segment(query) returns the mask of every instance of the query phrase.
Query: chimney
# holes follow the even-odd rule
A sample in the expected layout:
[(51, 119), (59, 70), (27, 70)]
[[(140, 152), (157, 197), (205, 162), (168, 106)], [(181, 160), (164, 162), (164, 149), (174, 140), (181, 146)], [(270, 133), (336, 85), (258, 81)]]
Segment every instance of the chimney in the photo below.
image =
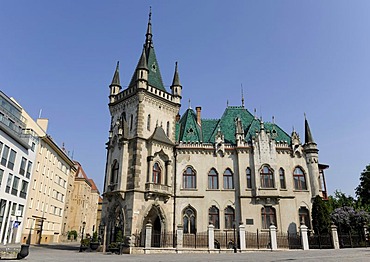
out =
[(199, 107), (196, 107), (197, 122), (200, 127), (201, 125), (201, 107), (197, 106)]
[(47, 133), (48, 123), (48, 119), (44, 118), (38, 118), (36, 122), (43, 130), (46, 134)]

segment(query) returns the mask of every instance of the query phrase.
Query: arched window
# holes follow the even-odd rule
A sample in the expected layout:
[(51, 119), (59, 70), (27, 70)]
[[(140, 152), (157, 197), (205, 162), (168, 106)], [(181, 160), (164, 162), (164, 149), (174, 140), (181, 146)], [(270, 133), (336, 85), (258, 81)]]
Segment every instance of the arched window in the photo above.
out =
[(215, 229), (219, 229), (220, 228), (219, 225), (219, 209), (215, 206), (211, 206), (213, 207), (209, 208), (209, 223), (212, 223), (213, 224)]
[(305, 180), (305, 175), (303, 171), (300, 167), (296, 167), (294, 170), (293, 176), (294, 182), (294, 186), (296, 190), (307, 190), (306, 179)]
[(170, 135), (170, 124), (168, 120), (167, 122), (166, 133), (169, 138)]
[(219, 188), (218, 181), (218, 174), (217, 172), (213, 167), (208, 174), (208, 189), (217, 189)]
[(261, 209), (262, 223), (262, 228), (264, 229), (268, 229), (272, 223), (273, 224), (276, 226), (276, 213), (274, 208), (272, 207), (264, 207)]
[(194, 209), (190, 207), (188, 207), (184, 209), (183, 214), (183, 233), (187, 233), (194, 234), (196, 233), (196, 217)]
[(247, 188), (250, 189), (252, 188), (252, 178), (251, 169), (248, 167), (246, 170), (246, 176), (247, 184)]
[(187, 167), (183, 174), (183, 188), (188, 189), (195, 189), (196, 187), (196, 174), (194, 170), (191, 167)]
[(309, 228), (311, 228), (310, 223), (309, 211), (308, 210), (306, 207), (300, 207), (299, 212), (299, 222), (300, 224), (304, 224)]
[(114, 184), (118, 182), (118, 178), (119, 164), (117, 160), (114, 160), (111, 171), (110, 184)]
[(150, 131), (150, 128), (151, 116), (152, 115), (148, 114), (147, 123), (147, 130)]
[(153, 183), (158, 184), (162, 183), (161, 182), (161, 169), (158, 163), (156, 163), (153, 165), (153, 169), (152, 178)]
[(282, 189), (286, 189), (285, 176), (285, 172), (283, 168), (280, 168), (279, 171), (280, 187)]
[(232, 229), (235, 224), (235, 211), (232, 207), (228, 206), (224, 211), (225, 215), (225, 228), (228, 229)]
[(273, 172), (268, 166), (264, 166), (261, 171), (260, 173), (261, 187), (264, 188), (274, 188), (274, 185)]
[(224, 189), (234, 189), (233, 179), (233, 175), (230, 169), (226, 169), (223, 175), (223, 179), (224, 185), (223, 184)]

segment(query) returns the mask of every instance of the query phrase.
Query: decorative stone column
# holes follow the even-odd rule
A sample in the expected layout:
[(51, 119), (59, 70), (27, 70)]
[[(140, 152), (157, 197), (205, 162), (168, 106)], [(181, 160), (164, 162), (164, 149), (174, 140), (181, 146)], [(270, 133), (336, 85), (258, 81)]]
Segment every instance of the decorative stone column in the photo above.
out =
[(146, 225), (146, 229), (145, 244), (145, 248), (150, 248), (151, 246), (152, 230), (152, 226), (151, 222), (148, 222)]
[(270, 231), (270, 240), (271, 250), (277, 250), (277, 240), (276, 229), (277, 229), (275, 225), (273, 224), (271, 224), (269, 229)]
[(246, 249), (245, 229), (245, 225), (241, 224), (239, 226), (239, 240), (241, 252), (242, 251)]
[(302, 249), (305, 250), (309, 250), (308, 233), (307, 235), (308, 227), (306, 225), (302, 224), (301, 224), (300, 228), (300, 232), (302, 245)]
[(178, 225), (177, 228), (177, 243), (176, 248), (182, 248), (183, 246), (183, 227), (182, 225)]
[(208, 245), (209, 251), (213, 251), (214, 249), (214, 225), (210, 224), (209, 226), (208, 224), (208, 238), (209, 240)]
[(334, 250), (335, 249), (340, 249), (339, 240), (337, 230), (337, 228), (335, 224), (332, 224), (330, 228), (331, 230), (332, 242)]
[(364, 225), (363, 228), (365, 239), (365, 241), (369, 241), (369, 233), (367, 225)]

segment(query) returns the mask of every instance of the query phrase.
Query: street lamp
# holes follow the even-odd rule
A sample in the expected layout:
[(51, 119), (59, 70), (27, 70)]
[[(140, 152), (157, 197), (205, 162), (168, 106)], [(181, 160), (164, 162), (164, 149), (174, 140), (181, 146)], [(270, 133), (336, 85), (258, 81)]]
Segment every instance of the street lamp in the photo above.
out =
[(86, 223), (85, 221), (81, 224), (83, 225), (82, 230), (82, 234), (80, 246), (79, 252), (82, 252), (82, 247), (83, 241), (84, 237), (83, 239), (84, 233), (84, 231)]

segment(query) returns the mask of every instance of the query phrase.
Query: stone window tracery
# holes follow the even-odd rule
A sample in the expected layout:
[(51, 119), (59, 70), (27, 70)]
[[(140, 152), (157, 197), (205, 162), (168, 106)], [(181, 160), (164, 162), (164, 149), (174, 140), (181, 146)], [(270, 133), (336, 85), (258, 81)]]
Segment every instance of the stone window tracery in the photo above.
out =
[(297, 190), (307, 190), (307, 186), (304, 172), (301, 167), (296, 167), (294, 170), (293, 176), (294, 182), (294, 188)]
[(260, 173), (261, 187), (264, 188), (274, 188), (273, 170), (271, 169), (267, 166), (263, 166), (263, 167)]

